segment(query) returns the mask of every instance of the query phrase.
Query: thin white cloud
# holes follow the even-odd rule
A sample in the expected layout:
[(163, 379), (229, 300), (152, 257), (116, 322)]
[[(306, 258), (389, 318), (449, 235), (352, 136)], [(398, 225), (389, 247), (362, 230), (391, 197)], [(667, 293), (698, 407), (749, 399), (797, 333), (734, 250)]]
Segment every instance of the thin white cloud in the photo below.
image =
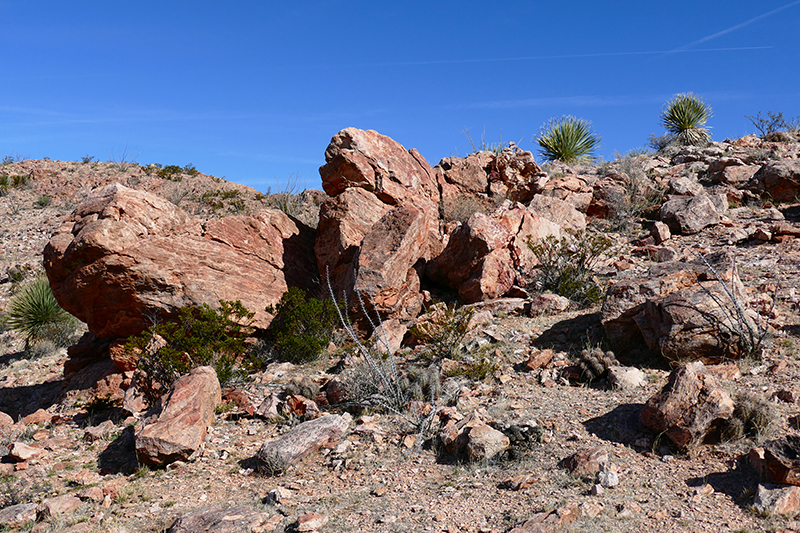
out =
[(800, 4), (800, 0), (796, 0), (785, 5), (762, 14), (741, 23), (702, 38), (677, 48), (666, 53), (665, 55), (690, 51), (692, 47), (709, 41), (728, 34), (745, 27), (753, 23), (773, 15), (784, 10)]

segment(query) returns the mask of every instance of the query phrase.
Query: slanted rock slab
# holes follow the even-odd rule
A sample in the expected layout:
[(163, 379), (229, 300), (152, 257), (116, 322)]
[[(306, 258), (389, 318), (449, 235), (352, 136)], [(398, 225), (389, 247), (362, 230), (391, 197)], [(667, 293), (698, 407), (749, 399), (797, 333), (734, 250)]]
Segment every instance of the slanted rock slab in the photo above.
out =
[(210, 533), (260, 533), (268, 530), (263, 527), (270, 517), (269, 513), (258, 511), (246, 506), (237, 506), (232, 508), (205, 507), (180, 518), (168, 529), (168, 533), (195, 533), (199, 532)]
[(800, 436), (796, 435), (788, 435), (766, 443), (764, 447), (764, 459), (766, 471), (768, 479), (776, 483), (796, 485), (800, 485)]
[(139, 461), (146, 464), (160, 466), (179, 460), (187, 460), (201, 445), (206, 435), (208, 426), (213, 422), (215, 409), (221, 400), (221, 388), (214, 369), (208, 366), (196, 368), (175, 382), (156, 421), (147, 425), (135, 435), (136, 451)]
[(269, 465), (277, 463), (283, 467), (290, 465), (298, 461), (324, 446), (329, 446), (342, 438), (352, 420), (351, 416), (347, 413), (343, 415), (327, 415), (302, 423), (283, 435), (273, 440), (266, 441), (260, 448), (256, 455), (257, 459)]

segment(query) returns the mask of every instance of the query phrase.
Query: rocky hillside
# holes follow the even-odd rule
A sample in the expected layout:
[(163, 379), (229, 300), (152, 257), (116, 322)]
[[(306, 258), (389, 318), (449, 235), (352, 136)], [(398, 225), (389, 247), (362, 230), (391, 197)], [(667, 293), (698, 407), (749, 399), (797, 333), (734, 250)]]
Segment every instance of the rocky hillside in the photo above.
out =
[[(800, 144), (791, 136), (768, 142), (751, 136), (701, 147), (669, 147), (660, 153), (627, 156), (598, 165), (535, 164), (532, 155), (513, 146), (429, 164), (418, 154), (375, 132), (349, 128), (333, 137), (320, 172), (325, 192), (269, 196), (188, 168), (24, 160), (0, 167), (5, 185), (0, 195), (0, 313), (33, 276), (45, 269), (59, 304), (83, 321), (81, 341), (65, 349), (41, 343), (29, 347), (15, 330), (0, 333), (0, 484), (0, 528), (28, 531), (469, 531), (473, 532), (610, 531), (800, 531), (800, 421), (797, 345), (800, 340), (800, 244)], [(292, 286), (317, 294), (325, 277), (352, 305), (355, 329), (363, 336), (384, 333), (390, 360), (338, 333), (320, 358), (301, 364), (263, 356), (264, 368), (222, 386), (213, 370), (204, 366), (179, 379), (151, 410), (134, 354), (124, 348), (125, 339), (156, 321), (175, 321), (182, 306), (238, 299), (254, 312), (259, 336), (275, 316), (264, 309)], [(357, 301), (367, 292), (366, 313), (380, 316), (384, 328), (374, 333)], [(442, 328), (464, 332), (445, 351)], [(466, 305), (457, 311), (434, 304), (437, 299)], [(364, 394), (364, 381), (383, 384)]]

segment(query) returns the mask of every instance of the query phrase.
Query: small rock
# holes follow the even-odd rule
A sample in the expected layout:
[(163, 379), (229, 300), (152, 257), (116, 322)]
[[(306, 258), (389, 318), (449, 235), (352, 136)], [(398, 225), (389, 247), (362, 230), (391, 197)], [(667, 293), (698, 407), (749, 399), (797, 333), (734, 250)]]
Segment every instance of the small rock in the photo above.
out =
[(19, 462), (25, 462), (31, 460), (40, 458), (45, 452), (43, 449), (30, 446), (21, 442), (14, 442), (8, 455), (13, 459)]
[(387, 494), (388, 490), (386, 486), (384, 485), (380, 485), (371, 491), (372, 495), (377, 497), (381, 497)]
[(110, 420), (107, 420), (97, 426), (93, 426), (85, 429), (83, 437), (86, 441), (92, 442), (102, 440), (107, 440), (111, 434), (111, 433), (116, 427), (114, 423)]
[(39, 409), (36, 411), (28, 415), (23, 418), (23, 422), (25, 425), (36, 424), (49, 424), (52, 419), (52, 415), (43, 409)]
[(605, 505), (599, 502), (593, 501), (587, 501), (580, 504), (579, 509), (581, 517), (595, 518), (605, 509)]
[(38, 505), (34, 503), (25, 503), (11, 506), (0, 510), (0, 526), (12, 528), (17, 528), (27, 523), (36, 522)]
[(629, 390), (641, 387), (646, 384), (646, 378), (644, 372), (637, 368), (620, 366), (611, 366), (608, 370), (608, 378), (610, 383), (615, 387), (624, 390)]
[(603, 495), (604, 493), (604, 489), (602, 485), (603, 484), (594, 484), (591, 490), (591, 494), (598, 497)]
[(54, 516), (58, 515), (71, 513), (78, 509), (82, 501), (77, 497), (70, 495), (63, 495), (52, 498), (45, 499), (42, 504), (44, 508), (50, 516)]
[(199, 532), (210, 533), (230, 533), (264, 531), (272, 531), (263, 526), (268, 523), (269, 514), (244, 506), (238, 506), (225, 509), (217, 507), (210, 507), (202, 508), (178, 519), (169, 529), (167, 533), (195, 533)]
[(617, 486), (620, 482), (618, 473), (616, 472), (616, 468), (612, 465), (601, 463), (600, 467), (600, 471), (598, 475), (598, 480), (600, 484), (604, 487), (609, 488)]
[(659, 245), (663, 242), (671, 238), (671, 234), (668, 225), (660, 221), (656, 221), (651, 231), (651, 235), (653, 236), (656, 245)]
[(601, 464), (606, 463), (609, 459), (608, 454), (603, 447), (594, 447), (580, 450), (562, 461), (561, 466), (567, 469), (574, 474), (580, 475), (593, 474), (601, 470)]
[(93, 486), (85, 489), (78, 494), (81, 499), (97, 502), (102, 502), (104, 498), (103, 489), (98, 486)]
[(775, 484), (759, 484), (754, 502), (754, 506), (759, 512), (786, 515), (795, 515), (800, 509), (800, 487)]
[(327, 516), (312, 512), (303, 515), (298, 518), (294, 524), (295, 531), (300, 532), (309, 532), (316, 531), (327, 523), (329, 519)]

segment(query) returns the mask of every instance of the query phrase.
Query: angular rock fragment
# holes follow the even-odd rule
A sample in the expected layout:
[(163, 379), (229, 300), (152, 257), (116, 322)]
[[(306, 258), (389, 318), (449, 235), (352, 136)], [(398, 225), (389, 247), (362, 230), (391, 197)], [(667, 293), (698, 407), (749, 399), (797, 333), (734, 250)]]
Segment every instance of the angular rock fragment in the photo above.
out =
[(273, 470), (286, 467), (309, 455), (324, 446), (329, 446), (340, 440), (347, 430), (352, 419), (349, 414), (343, 415), (327, 415), (302, 423), (274, 440), (265, 441), (256, 454), (256, 458)]
[(186, 460), (199, 449), (206, 435), (208, 426), (213, 422), (216, 406), (221, 402), (221, 389), (214, 369), (210, 367), (198, 367), (175, 382), (156, 421), (147, 425), (135, 434), (137, 457), (141, 463), (160, 466), (179, 460)]
[(206, 507), (193, 512), (180, 518), (168, 529), (168, 533), (260, 533), (267, 530), (263, 527), (270, 517), (269, 513), (258, 511), (246, 506), (238, 506), (229, 508), (213, 507)]

